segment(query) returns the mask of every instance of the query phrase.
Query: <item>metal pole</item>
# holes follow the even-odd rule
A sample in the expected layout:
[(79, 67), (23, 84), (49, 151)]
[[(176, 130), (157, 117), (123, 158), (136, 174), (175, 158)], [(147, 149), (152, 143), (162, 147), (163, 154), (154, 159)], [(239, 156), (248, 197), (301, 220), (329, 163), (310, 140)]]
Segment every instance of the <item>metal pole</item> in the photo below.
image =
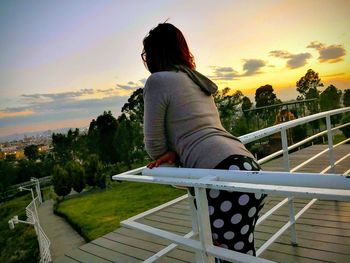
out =
[(290, 170), (290, 166), (288, 150), (288, 140), (287, 136), (286, 129), (282, 129), (281, 132), (282, 147), (283, 153), (284, 167), (285, 171), (289, 172)]
[(206, 263), (214, 263), (215, 261), (214, 257), (210, 255), (208, 255), (206, 250), (207, 248), (208, 247), (212, 245), (211, 227), (210, 226), (208, 207), (208, 202), (206, 192), (206, 188), (199, 188), (195, 187), (195, 192), (197, 208), (197, 219), (199, 230), (199, 235), (202, 246), (202, 250), (201, 252), (202, 260), (199, 262)]
[(333, 147), (333, 137), (331, 125), (330, 115), (327, 115), (326, 117), (327, 135), (328, 139), (329, 155), (329, 165), (331, 166), (330, 171), (333, 173), (335, 173), (335, 161)]
[[(187, 191), (188, 195), (188, 199), (191, 212), (192, 216), (192, 230), (194, 234), (194, 235), (198, 235), (199, 231), (197, 217), (198, 219), (197, 211), (195, 205), (196, 200), (195, 199), (190, 192), (189, 188)], [(195, 251), (195, 262), (201, 262), (201, 255), (199, 251)]]
[[(289, 214), (291, 225), (291, 241), (293, 245), (297, 245), (297, 238), (295, 224), (295, 215), (293, 201), (293, 197), (288, 197)], [(282, 129), (281, 131), (282, 149), (283, 151), (284, 167), (287, 172), (290, 172), (290, 166), (288, 150), (288, 140), (287, 136), (286, 129)]]

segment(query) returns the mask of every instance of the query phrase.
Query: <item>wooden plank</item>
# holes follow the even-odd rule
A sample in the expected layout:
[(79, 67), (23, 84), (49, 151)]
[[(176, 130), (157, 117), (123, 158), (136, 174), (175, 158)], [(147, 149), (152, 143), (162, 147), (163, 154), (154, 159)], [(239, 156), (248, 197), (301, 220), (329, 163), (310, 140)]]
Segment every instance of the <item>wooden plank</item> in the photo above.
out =
[(116, 263), (126, 263), (124, 262), (133, 263), (137, 263), (141, 261), (134, 257), (132, 257), (123, 253), (119, 253), (113, 250), (107, 248), (95, 242), (91, 242), (84, 245), (79, 248), (84, 251), (85, 251), (100, 257), (104, 259), (109, 260)]
[[(160, 212), (155, 214), (158, 216), (161, 216), (165, 218), (178, 220), (182, 220), (188, 224), (190, 221), (191, 223), (191, 216), (189, 215), (185, 215), (178, 213), (170, 213), (163, 211), (165, 212)], [(143, 218), (148, 218), (148, 216), (147, 216)]]
[[(325, 242), (318, 239), (314, 239), (318, 236), (317, 235), (313, 235), (309, 236), (305, 235), (298, 235), (298, 247), (308, 248), (315, 249), (332, 252), (344, 254), (350, 256), (350, 244), (349, 244), (341, 243), (343, 244), (329, 242), (329, 241)], [(259, 233), (259, 237), (256, 236), (255, 240), (257, 245), (255, 246), (260, 247), (262, 243), (266, 241), (271, 235), (269, 234), (263, 233)], [(275, 242), (277, 243), (281, 243), (287, 245), (291, 245), (291, 240), (290, 235), (291, 234), (287, 233), (283, 235)], [(263, 240), (259, 239), (262, 238)]]
[[(320, 233), (329, 235), (333, 235), (343, 237), (350, 237), (350, 231), (348, 231), (340, 229), (323, 227), (315, 226), (309, 226), (297, 224), (296, 227), (299, 231), (304, 231), (310, 233)], [(280, 227), (274, 227), (276, 226), (270, 224), (268, 225), (259, 225), (256, 231), (260, 231), (263, 232), (268, 233), (272, 231), (276, 232), (279, 228)]]
[(191, 228), (192, 226), (190, 221), (185, 221), (180, 219), (168, 218), (157, 215), (150, 215), (152, 216), (147, 216), (146, 219), (151, 220), (158, 222), (167, 223), (172, 225), (183, 226), (188, 227), (186, 228)]
[(277, 262), (284, 263), (315, 263), (326, 262), (328, 261), (309, 259), (311, 258), (299, 257), (300, 256), (286, 254), (279, 252), (267, 250), (262, 255), (263, 258)]
[[(269, 248), (268, 250), (271, 251), (280, 252), (293, 256), (297, 256), (306, 258), (316, 260), (331, 262), (349, 262), (350, 258), (350, 256), (332, 252), (315, 249), (299, 247), (296, 247), (279, 243), (273, 243)], [(264, 258), (264, 253), (262, 255)]]
[(179, 226), (172, 225), (155, 221), (146, 219), (140, 219), (142, 220), (138, 220), (138, 222), (151, 226), (164, 230), (169, 231), (176, 234), (185, 235), (191, 231), (191, 228)]
[[(139, 240), (149, 242), (166, 246), (170, 244), (171, 244), (171, 242), (163, 238), (158, 237), (147, 233), (131, 229), (123, 227), (112, 232), (115, 233), (116, 233), (130, 237), (132, 237)], [(178, 245), (178, 249), (190, 252), (191, 254), (192, 252), (193, 251), (185, 247), (179, 246)]]
[(78, 261), (67, 256), (61, 256), (63, 257), (59, 257), (59, 258), (54, 260), (53, 263), (80, 263), (80, 261)]
[(67, 256), (80, 262), (96, 263), (109, 263), (113, 261), (102, 259), (104, 258), (99, 257), (87, 252), (82, 250), (79, 248), (68, 252), (69, 253), (66, 253)]
[[(104, 236), (104, 237), (117, 242), (122, 243), (126, 245), (146, 250), (155, 253), (159, 252), (161, 250), (166, 247), (165, 245), (161, 245), (150, 242), (146, 242), (143, 240), (141, 240), (134, 238), (126, 236), (113, 232)], [(173, 251), (167, 254), (168, 256), (173, 258), (177, 258), (184, 261), (191, 261), (193, 258), (194, 254), (187, 251), (183, 251), (179, 250), (174, 253), (174, 251)]]
[(107, 248), (116, 252), (123, 253), (124, 255), (128, 255), (133, 257), (139, 260), (144, 260), (153, 255), (153, 253), (149, 251), (133, 247), (128, 246), (124, 244), (113, 241), (112, 240), (101, 237), (91, 242), (94, 244), (103, 247)]

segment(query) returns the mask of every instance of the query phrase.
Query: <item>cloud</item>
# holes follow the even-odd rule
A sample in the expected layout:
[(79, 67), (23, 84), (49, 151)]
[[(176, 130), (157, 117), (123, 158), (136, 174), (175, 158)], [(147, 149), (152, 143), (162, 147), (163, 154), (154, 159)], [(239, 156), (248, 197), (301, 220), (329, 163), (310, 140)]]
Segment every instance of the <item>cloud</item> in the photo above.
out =
[(312, 57), (310, 53), (306, 53), (292, 54), (287, 51), (281, 50), (275, 50), (269, 52), (270, 56), (276, 57), (278, 58), (287, 59), (287, 67), (291, 69), (293, 69), (301, 67), (307, 64), (307, 60), (311, 58)]
[(256, 59), (246, 59), (244, 60), (243, 69), (244, 72), (241, 74), (235, 70), (231, 67), (210, 66), (210, 67), (213, 71), (213, 75), (209, 77), (215, 80), (236, 80), (240, 77), (244, 77), (251, 76), (261, 73), (260, 70), (262, 67), (266, 66), (266, 62), (264, 60)]
[(14, 126), (33, 123), (44, 123), (48, 121), (64, 120), (78, 118), (95, 118), (105, 110), (110, 110), (114, 113), (119, 114), (122, 106), (127, 100), (128, 96), (122, 96), (116, 95), (114, 96), (107, 97), (100, 99), (89, 99), (72, 101), (60, 102), (57, 101), (49, 103), (42, 103), (34, 106), (22, 107), (14, 107), (0, 110), (0, 127)]
[(308, 48), (312, 48), (316, 49), (319, 53), (319, 55), (318, 60), (322, 63), (326, 62), (331, 63), (335, 63), (343, 60), (343, 58), (346, 54), (346, 52), (345, 48), (341, 45), (333, 45), (327, 46), (324, 44), (317, 41), (313, 41), (306, 47)]
[(63, 115), (59, 118), (64, 118), (69, 119), (73, 113), (77, 115), (87, 115), (83, 112), (90, 112), (95, 110), (93, 109), (107, 110), (112, 109), (119, 112), (123, 104), (119, 105), (119, 106), (112, 102), (121, 101), (126, 101), (131, 92), (141, 86), (138, 82), (129, 81), (126, 85), (117, 84), (115, 88), (99, 89), (95, 89), (87, 88), (76, 91), (61, 92), (55, 93), (45, 93), (23, 94), (19, 96), (18, 101), (20, 106), (14, 107), (0, 108), (0, 118), (3, 125), (4, 121), (11, 122), (23, 118), (36, 120), (42, 118), (39, 116), (48, 115), (56, 115), (54, 116)]
[(96, 93), (96, 91), (92, 89), (82, 89), (79, 91), (71, 92), (51, 93), (46, 93), (26, 94), (22, 94), (20, 97), (21, 101), (26, 104), (33, 105), (55, 101), (65, 101), (69, 100), (70, 101), (83, 96), (86, 95), (91, 95)]
[(138, 82), (129, 81), (127, 84), (123, 85), (121, 84), (117, 84), (117, 88), (119, 88), (123, 90), (129, 91), (133, 91), (139, 88), (142, 88), (144, 84), (142, 81), (145, 79), (142, 79)]
[(266, 66), (266, 62), (264, 60), (256, 59), (246, 59), (244, 64), (243, 65), (243, 70), (246, 72), (241, 75), (242, 76), (250, 76), (255, 75), (261, 73), (259, 70), (263, 67)]
[(214, 80), (232, 80), (236, 79), (239, 75), (237, 71), (236, 71), (231, 67), (209, 66), (213, 70), (213, 74), (215, 74), (209, 77), (213, 79)]

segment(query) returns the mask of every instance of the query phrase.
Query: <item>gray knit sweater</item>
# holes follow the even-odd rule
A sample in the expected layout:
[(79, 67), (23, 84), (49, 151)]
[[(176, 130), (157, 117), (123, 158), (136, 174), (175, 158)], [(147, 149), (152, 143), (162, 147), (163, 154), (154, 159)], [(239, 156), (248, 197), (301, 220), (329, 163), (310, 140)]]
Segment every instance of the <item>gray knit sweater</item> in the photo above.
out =
[[(168, 151), (175, 151), (178, 155), (183, 166), (190, 168), (213, 168), (226, 158), (231, 155), (235, 154), (247, 156), (253, 158), (252, 154), (245, 148), (245, 146), (223, 128), (212, 96), (205, 94), (200, 87), (191, 80), (185, 72), (166, 71), (151, 74), (145, 85), (143, 96), (144, 96), (144, 140), (147, 152), (152, 159), (156, 159)], [(204, 79), (204, 83), (211, 81), (208, 79)]]

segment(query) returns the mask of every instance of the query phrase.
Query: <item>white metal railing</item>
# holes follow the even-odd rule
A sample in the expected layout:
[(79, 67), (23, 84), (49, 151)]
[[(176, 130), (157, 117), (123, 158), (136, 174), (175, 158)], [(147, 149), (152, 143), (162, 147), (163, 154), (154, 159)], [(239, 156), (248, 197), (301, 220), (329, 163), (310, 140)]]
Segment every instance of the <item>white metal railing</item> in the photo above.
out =
[[(350, 111), (350, 107), (339, 109), (320, 113), (283, 123), (245, 135), (238, 138), (245, 144), (271, 135), (275, 133), (281, 133), (282, 150), (272, 154), (258, 161), (261, 164), (283, 154), (285, 172), (253, 171), (236, 171), (205, 169), (168, 168), (163, 167), (155, 168), (151, 170), (143, 167), (113, 176), (113, 180), (121, 180), (165, 184), (176, 185), (195, 188), (195, 196), (197, 204), (197, 210), (193, 206), (192, 196), (188, 195), (193, 216), (192, 231), (185, 236), (181, 236), (136, 222), (137, 219), (148, 214), (147, 212), (121, 222), (122, 225), (141, 230), (171, 240), (173, 243), (144, 262), (152, 262), (169, 252), (179, 244), (189, 247), (195, 251), (197, 262), (214, 262), (214, 256), (232, 262), (272, 262), (258, 257), (280, 236), (289, 228), (291, 229), (292, 244), (297, 244), (297, 237), (295, 229), (295, 221), (318, 199), (350, 201), (350, 178), (346, 176), (334, 175), (334, 168), (337, 163), (344, 161), (345, 157), (335, 161), (333, 149), (350, 140), (349, 138), (333, 146), (332, 131), (350, 125), (350, 123), (332, 128), (330, 116)], [(219, 247), (213, 246), (211, 238), (206, 190), (208, 188), (222, 190), (231, 190), (281, 196), (285, 196), (286, 198), (261, 216), (257, 223), (257, 226), (284, 205), (288, 203), (290, 214), (289, 221), (262, 245), (257, 251), (257, 257), (239, 253)], [(328, 148), (321, 153), (329, 152), (329, 166), (320, 173), (294, 173), (315, 159), (315, 155), (291, 170), (289, 162), (289, 151), (298, 147), (318, 137), (328, 134)], [(287, 129), (322, 118), (326, 118), (326, 130), (292, 145), (288, 145)], [(293, 204), (293, 197), (299, 197), (314, 198), (295, 215)], [(150, 211), (156, 211), (170, 204), (166, 204)], [(190, 238), (194, 236), (199, 236), (199, 241)], [(333, 174), (324, 175), (329, 169)], [(343, 174), (349, 174), (350, 169)]]
[(15, 224), (22, 223), (28, 224), (33, 226), (37, 235), (39, 247), (40, 255), (40, 259), (39, 263), (48, 263), (52, 262), (50, 250), (50, 241), (43, 230), (40, 224), (37, 208), (42, 202), (39, 180), (36, 180), (36, 177), (31, 179), (32, 184), (36, 189), (37, 195), (35, 198), (34, 193), (32, 188), (19, 187), (20, 191), (26, 190), (31, 192), (32, 200), (27, 206), (25, 210), (26, 210), (26, 216), (27, 216), (26, 220), (19, 220), (18, 216), (14, 216), (13, 218), (8, 221), (10, 228), (13, 229)]

